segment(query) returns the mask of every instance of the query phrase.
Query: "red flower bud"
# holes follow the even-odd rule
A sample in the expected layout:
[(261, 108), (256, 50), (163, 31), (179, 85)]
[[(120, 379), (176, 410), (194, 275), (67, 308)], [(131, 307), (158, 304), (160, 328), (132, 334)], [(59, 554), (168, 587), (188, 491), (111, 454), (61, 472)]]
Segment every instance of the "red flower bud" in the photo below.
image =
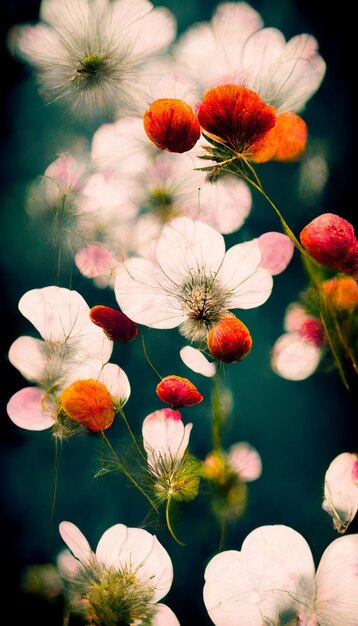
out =
[(345, 273), (354, 275), (358, 275), (358, 242), (355, 235), (353, 226), (346, 220), (337, 215), (331, 213), (327, 213), (319, 216), (306, 225), (300, 234), (300, 239), (303, 246), (310, 255), (318, 262), (332, 269)]
[(86, 380), (78, 380), (67, 387), (62, 393), (60, 400), (60, 405), (66, 414), (68, 418), (72, 419), (94, 431), (101, 431), (110, 427), (113, 422), (115, 414), (112, 398), (105, 385), (93, 379)]
[(113, 308), (101, 305), (96, 305), (90, 309), (90, 318), (94, 324), (102, 328), (109, 339), (123, 343), (126, 342), (131, 341), (137, 337), (138, 333), (138, 326), (122, 312)]
[(261, 140), (275, 124), (275, 109), (271, 106), (265, 104), (255, 92), (245, 87), (232, 84), (228, 84), (208, 90), (198, 108), (198, 117), (201, 127), (210, 135), (222, 141), (239, 154), (249, 154), (255, 152), (255, 144)]
[(158, 99), (152, 103), (150, 107), (144, 114), (144, 128), (147, 135), (152, 142), (158, 147), (171, 152), (182, 153), (192, 149), (200, 137), (200, 126), (197, 118), (190, 106), (178, 99)]
[(318, 347), (322, 347), (326, 342), (326, 337), (323, 325), (321, 321), (317, 318), (313, 317), (308, 317), (303, 323), (300, 329), (301, 336)]
[(248, 329), (241, 321), (232, 314), (228, 314), (213, 326), (209, 331), (207, 337), (208, 348), (212, 356), (218, 360), (226, 363), (230, 363), (242, 360), (250, 351), (252, 346), (252, 339)]
[(187, 379), (175, 375), (171, 375), (162, 379), (160, 383), (157, 385), (156, 392), (159, 398), (164, 402), (174, 407), (180, 407), (191, 406), (197, 404), (203, 400), (203, 397), (197, 389), (194, 384)]
[(328, 302), (335, 308), (342, 311), (348, 311), (358, 307), (358, 286), (355, 280), (350, 277), (340, 277), (325, 281), (322, 284), (322, 291)]

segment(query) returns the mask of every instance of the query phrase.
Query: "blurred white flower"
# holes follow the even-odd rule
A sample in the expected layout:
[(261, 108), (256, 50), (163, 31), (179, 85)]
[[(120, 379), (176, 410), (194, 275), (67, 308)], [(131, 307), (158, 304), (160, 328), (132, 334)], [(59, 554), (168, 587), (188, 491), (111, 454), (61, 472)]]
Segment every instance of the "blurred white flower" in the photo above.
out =
[(208, 360), (201, 351), (191, 346), (184, 346), (180, 351), (180, 356), (185, 365), (195, 372), (207, 377), (211, 377), (215, 375), (216, 369), (215, 363), (207, 361)]
[(148, 61), (167, 47), (174, 38), (176, 29), (174, 17), (167, 8), (156, 8), (147, 0), (42, 0), (40, 12), (41, 22), (35, 26), (25, 25), (14, 27), (9, 36), (9, 45), (12, 50), (35, 67), (43, 94), (50, 101), (66, 99), (77, 113), (81, 114), (111, 110), (132, 111), (135, 107), (141, 87), (141, 75)]
[(358, 458), (357, 454), (345, 452), (337, 456), (331, 463), (325, 475), (323, 508), (333, 519), (333, 523), (336, 530), (341, 533), (344, 533), (355, 516), (358, 509)]

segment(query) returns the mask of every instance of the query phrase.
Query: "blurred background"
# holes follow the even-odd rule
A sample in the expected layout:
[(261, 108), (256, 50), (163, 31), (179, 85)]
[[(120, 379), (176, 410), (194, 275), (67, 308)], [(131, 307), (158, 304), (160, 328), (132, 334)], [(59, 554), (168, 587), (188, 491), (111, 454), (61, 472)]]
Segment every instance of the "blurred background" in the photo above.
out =
[[(32, 70), (9, 57), (5, 42), (7, 30), (14, 24), (37, 21), (39, 2), (32, 0), (5, 0), (1, 8), (3, 87), (1, 126), (1, 207), (0, 240), (2, 280), (1, 317), (2, 406), (0, 423), (1, 443), (1, 551), (6, 592), (2, 587), (3, 600), (11, 602), (13, 623), (63, 624), (61, 599), (45, 599), (22, 591), (27, 566), (54, 562), (63, 545), (58, 533), (58, 522), (69, 519), (81, 528), (94, 548), (104, 529), (118, 522), (131, 526), (141, 526), (147, 514), (146, 500), (118, 474), (93, 479), (99, 467), (100, 439), (89, 434), (64, 441), (58, 464), (58, 489), (52, 521), (51, 514), (54, 490), (55, 447), (49, 432), (31, 432), (16, 428), (8, 418), (5, 407), (10, 396), (27, 383), (6, 359), (9, 346), (19, 335), (33, 332), (16, 307), (25, 291), (54, 283), (56, 251), (23, 209), (27, 187), (62, 152), (69, 148), (73, 133), (89, 141), (96, 127), (73, 120), (63, 107), (47, 106), (38, 94)], [(346, 393), (335, 371), (317, 374), (302, 382), (293, 383), (279, 378), (270, 370), (270, 349), (281, 332), (285, 309), (306, 285), (306, 279), (297, 255), (285, 273), (276, 277), (272, 296), (264, 305), (239, 316), (250, 328), (254, 343), (250, 356), (243, 362), (227, 368), (227, 383), (235, 396), (232, 416), (224, 431), (223, 442), (226, 447), (237, 441), (248, 441), (261, 453), (263, 465), (263, 476), (250, 486), (247, 514), (228, 530), (225, 547), (239, 550), (246, 534), (262, 524), (287, 524), (301, 533), (309, 542), (317, 565), (323, 551), (336, 536), (329, 517), (321, 509), (323, 476), (330, 462), (340, 452), (357, 450), (356, 394)], [(352, 25), (343, 10), (331, 11), (310, 0), (254, 0), (251, 4), (262, 14), (265, 25), (280, 28), (287, 38), (305, 31), (316, 36), (328, 69), (324, 82), (303, 113), (311, 135), (306, 159), (296, 164), (268, 164), (258, 169), (264, 187), (281, 209), (296, 234), (316, 215), (332, 211), (352, 221), (354, 128), (350, 67)], [(202, 601), (203, 573), (207, 562), (218, 550), (220, 530), (210, 511), (209, 498), (202, 492), (195, 502), (180, 506), (173, 522), (181, 539), (187, 544), (184, 548), (174, 543), (163, 521), (148, 529), (155, 533), (173, 558), (174, 584), (165, 601), (175, 612), (183, 626), (211, 624)], [(140, 341), (126, 346), (116, 346), (113, 359), (126, 370), (133, 389), (126, 411), (134, 431), (139, 434), (143, 417), (159, 407), (154, 391), (157, 379), (143, 358)], [(147, 347), (160, 373), (189, 376), (177, 353), (184, 343), (177, 331), (144, 330)], [(242, 230), (227, 239), (230, 245), (280, 227), (272, 209), (254, 194), (253, 210)], [(180, 33), (193, 23), (210, 19), (216, 3), (211, 0), (165, 0), (153, 4), (168, 6), (177, 16)], [(202, 459), (210, 448), (210, 423), (208, 400), (199, 406), (183, 410), (184, 421), (194, 421), (190, 450)], [(82, 294), (90, 306), (101, 304), (116, 306), (111, 290), (99, 290), (74, 271), (72, 287)], [(108, 433), (113, 444), (125, 447), (129, 442), (119, 419)], [(211, 382), (193, 373), (191, 379), (208, 399)], [(315, 155), (321, 157), (310, 165), (309, 158)], [(358, 531), (357, 521), (347, 532)]]

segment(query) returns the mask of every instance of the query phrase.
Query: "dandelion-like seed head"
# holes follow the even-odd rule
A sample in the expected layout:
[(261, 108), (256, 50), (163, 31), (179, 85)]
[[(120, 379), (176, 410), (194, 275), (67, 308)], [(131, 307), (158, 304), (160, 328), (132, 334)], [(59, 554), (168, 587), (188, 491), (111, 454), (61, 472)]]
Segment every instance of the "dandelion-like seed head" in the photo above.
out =
[(231, 292), (223, 288), (212, 273), (208, 274), (204, 267), (194, 272), (190, 272), (187, 279), (180, 285), (179, 290), (178, 298), (188, 319), (179, 326), (179, 330), (185, 337), (191, 341), (200, 341), (204, 340), (210, 327), (224, 317), (227, 307)]
[(186, 454), (179, 460), (170, 454), (157, 454), (155, 467), (147, 466), (153, 482), (153, 490), (159, 502), (165, 501), (169, 498), (180, 501), (192, 501), (197, 495), (199, 490), (200, 480), (200, 464), (198, 460), (189, 454)]
[(108, 568), (98, 563), (93, 557), (87, 565), (82, 565), (72, 583), (74, 591), (87, 601), (87, 617), (91, 623), (106, 626), (126, 626), (136, 623), (151, 624), (156, 610), (154, 603), (154, 589), (149, 578), (146, 582), (140, 581), (136, 575), (136, 571), (130, 567), (123, 567), (122, 569)]
[(181, 214), (179, 210), (175, 208), (175, 200), (174, 196), (168, 189), (159, 187), (152, 190), (146, 203), (145, 211), (155, 215), (161, 224), (165, 224), (175, 217), (179, 216)]

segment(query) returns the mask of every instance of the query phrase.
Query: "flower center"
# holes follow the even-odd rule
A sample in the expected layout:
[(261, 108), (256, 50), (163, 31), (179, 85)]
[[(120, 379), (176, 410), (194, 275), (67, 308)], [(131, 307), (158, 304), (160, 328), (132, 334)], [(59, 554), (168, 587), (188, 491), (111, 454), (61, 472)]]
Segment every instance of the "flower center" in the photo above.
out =
[(191, 273), (186, 281), (180, 286), (179, 299), (183, 309), (188, 318), (179, 328), (180, 332), (191, 341), (199, 341), (205, 338), (209, 328), (223, 317), (227, 311), (227, 306), (230, 295), (230, 291), (223, 289), (213, 274), (207, 274), (204, 269), (200, 269), (195, 272)]
[(97, 54), (89, 54), (80, 61), (81, 67), (76, 71), (80, 74), (90, 74), (94, 75), (102, 70), (106, 67), (106, 60), (104, 56)]
[(173, 197), (171, 193), (166, 189), (162, 187), (159, 187), (152, 190), (150, 194), (145, 208), (145, 212), (149, 212), (155, 215), (161, 223), (165, 224), (166, 223), (176, 216), (180, 215), (180, 212), (176, 210), (173, 204)]

